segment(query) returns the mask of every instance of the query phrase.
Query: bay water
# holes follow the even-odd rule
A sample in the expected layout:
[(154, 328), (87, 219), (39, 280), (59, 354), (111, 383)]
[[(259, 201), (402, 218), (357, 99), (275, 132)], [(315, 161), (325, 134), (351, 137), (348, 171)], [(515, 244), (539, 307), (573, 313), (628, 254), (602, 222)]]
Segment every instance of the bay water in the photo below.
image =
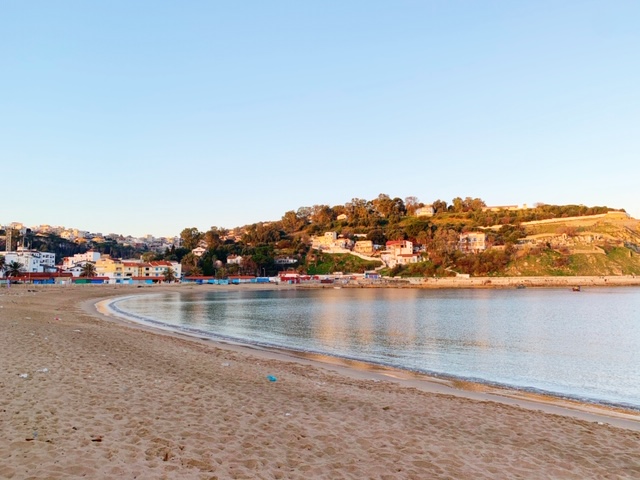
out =
[(208, 289), (127, 297), (115, 301), (110, 305), (114, 311), (133, 320), (209, 338), (316, 353), (378, 364), (437, 376), (462, 379), (597, 403), (640, 409), (640, 288), (588, 288), (578, 292), (565, 289), (461, 290), (388, 289), (288, 289), (258, 290), (242, 285), (233, 290)]

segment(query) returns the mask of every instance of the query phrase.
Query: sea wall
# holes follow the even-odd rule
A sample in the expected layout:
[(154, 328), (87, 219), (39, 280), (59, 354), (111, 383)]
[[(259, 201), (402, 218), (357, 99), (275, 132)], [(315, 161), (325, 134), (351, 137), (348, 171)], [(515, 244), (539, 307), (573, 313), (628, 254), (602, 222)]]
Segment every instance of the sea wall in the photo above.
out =
[(502, 288), (537, 287), (612, 286), (640, 286), (640, 276), (629, 275), (627, 276), (565, 276), (553, 277), (547, 276), (525, 277), (471, 277), (421, 278), (409, 279), (406, 286), (424, 288)]

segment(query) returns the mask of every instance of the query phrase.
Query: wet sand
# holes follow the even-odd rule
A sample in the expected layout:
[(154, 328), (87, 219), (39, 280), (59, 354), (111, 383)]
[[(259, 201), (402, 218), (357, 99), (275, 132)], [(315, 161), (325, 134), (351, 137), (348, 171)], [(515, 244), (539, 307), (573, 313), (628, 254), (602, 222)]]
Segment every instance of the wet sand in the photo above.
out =
[(130, 325), (122, 321), (101, 317), (91, 306), (99, 300), (122, 295), (201, 287), (152, 287), (88, 286), (60, 287), (13, 286), (0, 292), (0, 478), (136, 478), (140, 479), (285, 478), (418, 478), (640, 478), (640, 431), (638, 415), (477, 386), (419, 378), (402, 372), (299, 356), (286, 352), (268, 351), (189, 338)]

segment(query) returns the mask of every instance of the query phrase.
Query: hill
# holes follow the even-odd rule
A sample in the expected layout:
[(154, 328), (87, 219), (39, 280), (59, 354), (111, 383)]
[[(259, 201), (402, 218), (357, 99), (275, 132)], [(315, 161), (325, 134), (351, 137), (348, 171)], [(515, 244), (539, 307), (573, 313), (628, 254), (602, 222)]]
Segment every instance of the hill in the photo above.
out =
[[(193, 228), (185, 228), (181, 234), (184, 248), (166, 253), (183, 261), (183, 271), (222, 275), (235, 272), (273, 274), (280, 270), (289, 269), (311, 274), (338, 271), (346, 273), (360, 273), (380, 265), (387, 242), (407, 240), (413, 245), (414, 253), (410, 262), (387, 263), (381, 274), (405, 277), (442, 277), (466, 274), (473, 276), (530, 276), (609, 275), (640, 274), (640, 221), (631, 218), (623, 211), (605, 207), (589, 207), (582, 205), (537, 205), (533, 208), (509, 206), (505, 207), (487, 207), (481, 199), (455, 197), (450, 205), (438, 199), (427, 206), (411, 196), (404, 200), (381, 194), (374, 200), (354, 199), (341, 206), (316, 205), (286, 212), (279, 221), (252, 224), (230, 231), (216, 227), (207, 232), (199, 232)], [(483, 237), (483, 248), (470, 253), (463, 248), (461, 239), (470, 232)], [(367, 240), (374, 249), (365, 262), (348, 253), (357, 242)], [(337, 238), (337, 244), (321, 252), (311, 247), (312, 239), (322, 237), (331, 231), (330, 238)], [(198, 244), (205, 247), (206, 253), (197, 259), (187, 252)], [(228, 265), (226, 259), (231, 255), (242, 255), (243, 265)]]
[[(345, 273), (359, 273), (386, 265), (381, 274), (406, 277), (444, 277), (465, 274), (472, 276), (501, 276), (640, 275), (640, 222), (624, 212), (604, 206), (552, 205), (488, 207), (481, 199), (455, 197), (450, 204), (439, 199), (427, 205), (410, 196), (404, 200), (381, 194), (373, 200), (355, 198), (341, 206), (315, 205), (285, 212), (280, 220), (253, 224), (231, 230), (215, 226), (203, 233), (190, 226), (180, 233), (181, 244), (158, 253), (143, 247), (122, 244), (115, 240), (100, 244), (90, 241), (80, 245), (51, 235), (39, 235), (28, 239), (28, 244), (42, 251), (54, 251), (59, 257), (92, 249), (119, 257), (179, 261), (185, 274), (224, 276), (238, 274), (276, 275), (279, 271), (292, 269), (302, 273), (319, 274), (341, 271)], [(403, 252), (392, 261), (384, 258), (389, 241), (403, 242), (412, 253)], [(312, 247), (312, 240), (328, 234), (342, 246), (320, 251)], [(367, 243), (366, 251), (360, 251), (359, 257), (349, 254), (357, 242)], [(465, 244), (471, 236), (480, 240), (478, 246)]]
[(640, 221), (629, 217), (621, 212), (608, 212), (607, 214), (526, 222), (520, 225), (525, 229), (527, 235), (521, 241), (522, 248), (505, 270), (505, 274), (533, 276), (542, 275), (621, 275), (640, 274)]

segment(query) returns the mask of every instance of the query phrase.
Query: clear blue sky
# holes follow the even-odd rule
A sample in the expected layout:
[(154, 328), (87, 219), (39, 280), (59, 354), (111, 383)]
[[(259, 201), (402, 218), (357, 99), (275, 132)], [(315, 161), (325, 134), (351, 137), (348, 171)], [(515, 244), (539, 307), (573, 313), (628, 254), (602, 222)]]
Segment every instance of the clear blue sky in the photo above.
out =
[(535, 203), (605, 205), (640, 214), (640, 1), (377, 1), (373, 0), (261, 1), (128, 1), (90, 2), (84, 1), (4, 1), (0, 7), (0, 161), (2, 176), (0, 222), (61, 225), (105, 233), (175, 235), (185, 228), (231, 227), (281, 218), (286, 211), (316, 204), (339, 205), (356, 198), (373, 199), (383, 192), (393, 197), (415, 196), (424, 202), (470, 196), (483, 198), (489, 205)]

